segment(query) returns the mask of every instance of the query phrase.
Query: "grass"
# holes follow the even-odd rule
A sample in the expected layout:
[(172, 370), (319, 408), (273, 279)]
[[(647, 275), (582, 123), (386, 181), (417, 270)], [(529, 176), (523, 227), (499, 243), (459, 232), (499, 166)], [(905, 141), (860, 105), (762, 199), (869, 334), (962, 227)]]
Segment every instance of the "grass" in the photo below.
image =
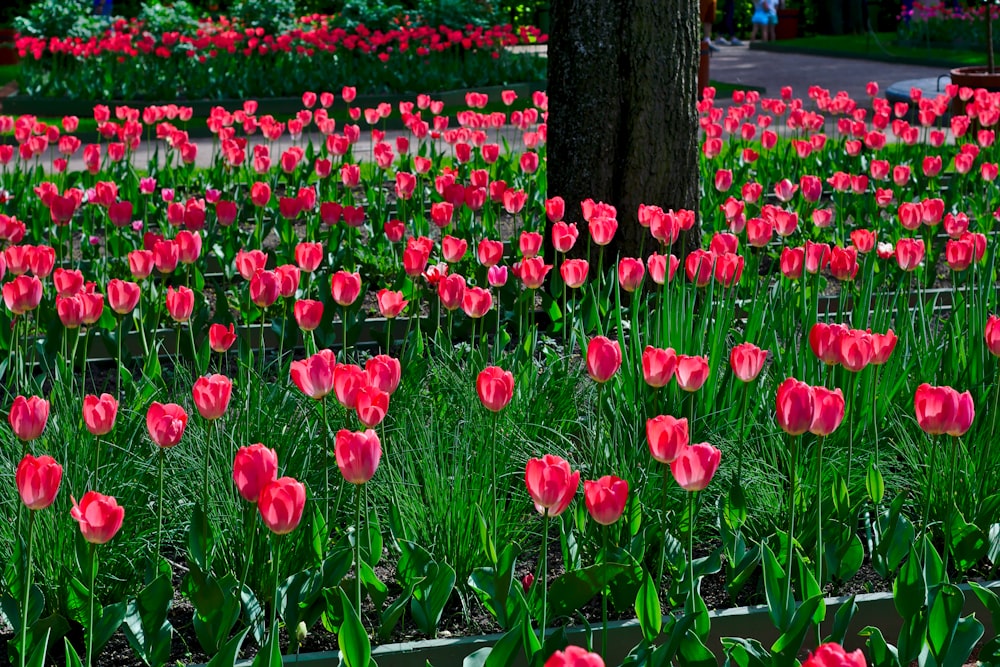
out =
[(900, 46), (896, 44), (896, 33), (883, 33), (852, 35), (819, 35), (789, 40), (784, 40), (759, 47), (755, 43), (754, 48), (763, 48), (783, 51), (877, 60), (889, 62), (904, 62), (910, 64), (934, 66), (953, 66), (984, 65), (986, 59), (985, 52), (940, 48), (925, 48), (909, 46)]

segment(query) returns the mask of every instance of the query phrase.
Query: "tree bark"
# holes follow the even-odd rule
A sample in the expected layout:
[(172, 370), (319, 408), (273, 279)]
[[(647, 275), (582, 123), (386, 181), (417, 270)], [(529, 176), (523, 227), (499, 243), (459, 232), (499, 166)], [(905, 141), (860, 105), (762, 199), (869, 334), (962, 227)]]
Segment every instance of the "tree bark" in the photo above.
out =
[(640, 256), (640, 246), (651, 250), (654, 242), (637, 222), (638, 204), (657, 205), (665, 209), (698, 208), (698, 121), (696, 107), (696, 81), (701, 31), (697, 0), (552, 0), (552, 30), (549, 43), (548, 196), (561, 195), (566, 201), (567, 220), (579, 220), (581, 201), (588, 198), (613, 204), (618, 210), (619, 231), (604, 256), (613, 262), (616, 256)]

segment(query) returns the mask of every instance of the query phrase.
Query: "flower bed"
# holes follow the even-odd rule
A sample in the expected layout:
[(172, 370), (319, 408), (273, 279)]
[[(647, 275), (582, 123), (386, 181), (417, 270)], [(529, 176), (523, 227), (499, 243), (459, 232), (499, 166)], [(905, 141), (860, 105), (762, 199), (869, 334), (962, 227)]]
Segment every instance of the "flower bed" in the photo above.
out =
[[(324, 107), (355, 92), (308, 94), (288, 124), (258, 114), (253, 102), (214, 112), (207, 124), (216, 141), (197, 145), (183, 129), (183, 109), (94, 109), (105, 141), (81, 147), (72, 137), (74, 118), (52, 128), (25, 117), (0, 121), (11, 142), (0, 148), (3, 384), (10, 428), (0, 432), (0, 490), (3, 611), (11, 656), (71, 651), (121, 665), (122, 656), (97, 658), (111, 637), (148, 665), (177, 660), (226, 664), (254, 652), (271, 664), (322, 633), (350, 664), (366, 665), (372, 645), (448, 633), (503, 632), (488, 664), (510, 664), (524, 654), (539, 662), (569, 641), (565, 626), (583, 617), (587, 642), (600, 651), (606, 618), (635, 618), (641, 638), (625, 664), (712, 664), (722, 655), (739, 664), (792, 665), (809, 636), (865, 642), (874, 665), (902, 665), (928, 654), (939, 664), (963, 664), (978, 643), (984, 660), (996, 660), (997, 643), (964, 608), (974, 595), (994, 615), (1000, 599), (968, 582), (993, 578), (1000, 542), (995, 446), (998, 361), (995, 126), (1000, 113), (997, 95), (953, 88), (938, 98), (891, 106), (872, 87), (870, 100), (851, 100), (819, 89), (767, 98), (752, 92), (701, 102), (703, 198), (700, 211), (664, 211), (652, 201), (637, 212), (652, 252), (610, 257), (623, 213), (597, 201), (572, 211), (546, 187), (547, 97), (536, 92), (527, 109), (484, 114), (485, 96), (471, 92), (457, 111), (424, 94), (398, 106), (374, 105), (361, 126), (330, 123)], [(707, 609), (763, 602), (778, 640), (715, 638)], [(902, 632), (857, 626), (852, 599), (827, 611), (827, 594), (866, 589), (891, 589)], [(677, 238), (698, 222), (706, 237), (700, 248), (678, 258)], [(406, 130), (386, 136), (380, 122), (396, 114)], [(198, 150), (211, 150), (208, 168), (193, 167)], [(944, 118), (955, 97), (967, 114)], [(103, 361), (86, 364), (99, 339)], [(921, 125), (904, 121), (912, 105)]]
[[(901, 45), (908, 46), (925, 46), (973, 49), (985, 49), (986, 41), (985, 13), (988, 6), (992, 12), (993, 21), (1000, 19), (1000, 9), (993, 5), (980, 5), (969, 7), (958, 5), (952, 7), (944, 3), (930, 4), (915, 2), (911, 9), (903, 11), (898, 18), (899, 22), (898, 34)], [(1000, 41), (994, 36), (995, 46), (1000, 46)]]
[(303, 16), (295, 29), (277, 35), (267, 34), (260, 28), (244, 28), (225, 19), (203, 23), (196, 33), (149, 34), (138, 20), (119, 20), (103, 36), (88, 38), (19, 36), (16, 45), (22, 60), (18, 86), (23, 95), (91, 100), (161, 100), (299, 96), (303, 90), (320, 89), (334, 82), (351, 82), (363, 93), (400, 93), (497, 85), (544, 79), (545, 60), (535, 55), (509, 52), (508, 46), (546, 41), (535, 28), (505, 25), (486, 28), (469, 26), (466, 30), (423, 26), (371, 31), (362, 26), (349, 30), (331, 25), (331, 16)]

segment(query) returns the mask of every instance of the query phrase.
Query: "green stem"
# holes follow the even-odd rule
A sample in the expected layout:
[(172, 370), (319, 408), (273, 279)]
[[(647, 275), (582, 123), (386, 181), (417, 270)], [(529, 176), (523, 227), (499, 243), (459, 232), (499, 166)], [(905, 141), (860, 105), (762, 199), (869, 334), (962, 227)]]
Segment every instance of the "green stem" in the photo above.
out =
[(788, 500), (790, 518), (789, 523), (786, 568), (786, 600), (793, 600), (792, 580), (794, 549), (794, 533), (796, 509), (795, 499), (796, 489), (796, 471), (799, 440), (794, 436), (790, 436), (790, 443), (789, 489)]
[[(329, 431), (327, 413), (327, 401), (325, 395), (321, 400), (321, 406), (323, 422), (323, 458), (324, 462), (329, 455)], [(323, 502), (324, 508), (324, 519), (327, 529), (329, 529), (330, 523), (329, 505), (328, 498), (330, 482), (330, 466), (324, 463), (323, 468), (325, 477), (324, 496)]]
[[(608, 646), (608, 585), (602, 586), (602, 636), (601, 653), (602, 659), (606, 658), (606, 654)], [(602, 526), (602, 550), (603, 568), (605, 572), (604, 580), (607, 580), (608, 554), (608, 533), (610, 529), (608, 526)]]
[(492, 415), (492, 425), (490, 443), (491, 475), (491, 489), (493, 497), (493, 509), (492, 526), (494, 538), (493, 546), (494, 565), (496, 565), (499, 548), (499, 490), (497, 486), (497, 477), (496, 454), (497, 443), (496, 438), (497, 425), (499, 413), (494, 412)]
[(28, 516), (27, 547), (27, 568), (25, 576), (25, 583), (23, 599), (23, 604), (21, 608), (21, 632), (20, 655), (20, 663), (21, 667), (25, 667), (27, 661), (28, 649), (27, 636), (28, 628), (30, 595), (32, 584), (33, 531), (35, 516), (35, 511), (29, 511)]
[(593, 462), (591, 474), (597, 479), (598, 460), (602, 454), (601, 447), (601, 436), (602, 400), (602, 395), (603, 383), (598, 383), (597, 388), (597, 397), (595, 427), (595, 440)]
[(189, 319), (188, 326), (189, 335), (192, 351), (193, 366), (197, 374), (200, 375), (204, 372), (200, 367), (199, 359), (193, 329), (193, 323)]
[(823, 448), (825, 440), (824, 436), (818, 437), (818, 445), (816, 461), (816, 481), (817, 503), (817, 544), (816, 567), (816, 580), (822, 589), (823, 583), (824, 540), (823, 537), (823, 487), (822, 482), (823, 464)]
[(165, 449), (160, 446), (158, 454), (158, 518), (157, 531), (156, 550), (154, 553), (154, 558), (159, 558), (161, 551), (163, 523), (163, 496), (164, 474)]
[(344, 363), (348, 363), (348, 342), (347, 333), (348, 329), (347, 322), (347, 309), (345, 306), (342, 310), (342, 325), (343, 337), (342, 341), (344, 358)]
[(359, 620), (361, 616), (362, 591), (361, 574), (361, 525), (363, 490), (363, 484), (357, 486), (356, 502), (355, 545), (355, 565), (356, 587), (355, 593), (356, 603), (356, 609)]
[(89, 590), (90, 594), (89, 607), (89, 621), (87, 629), (86, 667), (93, 667), (93, 649), (95, 626), (95, 603), (97, 595), (95, 588), (99, 561), (97, 547), (95, 543), (90, 543), (91, 566), (90, 571), (91, 576)]
[(695, 523), (695, 500), (698, 492), (690, 492), (687, 494), (688, 506), (688, 563), (689, 595), (690, 613), (694, 614), (696, 611), (695, 607), (696, 585), (694, 574), (694, 565), (693, 550)]
[(279, 536), (274, 534), (272, 546), (274, 573), (273, 571), (274, 595), (272, 602), (270, 624), (270, 639), (276, 644), (278, 643), (277, 632), (278, 632), (277, 619), (277, 610), (279, 602), (280, 547)]
[(247, 503), (244, 507), (244, 524), (247, 534), (247, 540), (248, 548), (245, 554), (245, 559), (244, 566), (240, 581), (240, 585), (238, 591), (241, 596), (248, 577), (251, 562), (253, 558), (254, 546), (256, 532), (253, 520), (253, 513), (254, 505)]
[(736, 485), (740, 487), (741, 483), (745, 445), (745, 424), (749, 391), (749, 384), (744, 384), (743, 398), (740, 416), (740, 427), (738, 440), (737, 465), (735, 476)]
[(669, 465), (664, 463), (662, 465), (664, 477), (661, 521), (664, 527), (663, 538), (660, 549), (660, 555), (656, 582), (658, 588), (662, 582), (665, 564), (666, 540), (666, 518), (669, 496), (669, 484), (671, 475)]
[[(202, 505), (207, 517), (209, 510), (209, 477), (211, 453), (212, 441), (211, 433), (206, 439), (205, 445), (204, 466), (202, 500)], [(215, 429), (215, 422), (213, 421), (209, 427), (214, 433)]]
[(937, 441), (932, 437), (931, 444), (929, 462), (930, 467), (927, 477), (928, 481), (927, 486), (927, 498), (926, 496), (923, 517), (921, 528), (926, 536), (929, 532), (929, 528), (930, 508), (933, 500), (934, 464), (935, 454), (937, 450)]
[(549, 522), (550, 518), (548, 509), (546, 507), (543, 520), (543, 529), (541, 554), (542, 584), (542, 596), (541, 641), (544, 645), (547, 626), (547, 539), (549, 529)]

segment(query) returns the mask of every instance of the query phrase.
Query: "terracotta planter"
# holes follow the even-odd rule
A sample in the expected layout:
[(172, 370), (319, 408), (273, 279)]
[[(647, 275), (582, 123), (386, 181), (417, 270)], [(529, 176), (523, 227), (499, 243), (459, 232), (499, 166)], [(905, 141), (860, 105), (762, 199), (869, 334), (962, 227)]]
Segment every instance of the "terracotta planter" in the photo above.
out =
[[(13, 65), (17, 63), (19, 59), (18, 54), (15, 48), (15, 36), (16, 32), (12, 29), (0, 29), (0, 65)], [(0, 82), (1, 85), (5, 82)]]
[[(1000, 70), (990, 74), (986, 66), (968, 66), (955, 68), (950, 71), (951, 83), (960, 87), (968, 87), (973, 89), (984, 88), (992, 92), (1000, 92)], [(952, 114), (964, 114), (966, 103), (957, 97), (952, 101)]]

